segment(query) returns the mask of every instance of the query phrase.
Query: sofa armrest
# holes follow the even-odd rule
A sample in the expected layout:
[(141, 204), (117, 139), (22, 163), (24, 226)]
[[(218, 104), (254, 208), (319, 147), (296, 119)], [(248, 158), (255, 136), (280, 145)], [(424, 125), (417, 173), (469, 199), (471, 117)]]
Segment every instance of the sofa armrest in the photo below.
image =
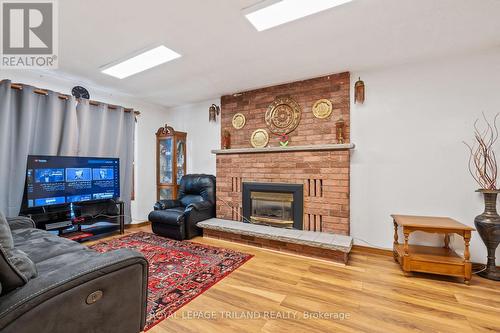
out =
[[(41, 274), (36, 278), (30, 280), (26, 285), (0, 297), (0, 332), (4, 329), (8, 332), (34, 332), (41, 327), (31, 325), (32, 317), (36, 318), (39, 313), (44, 313), (45, 319), (51, 325), (58, 325), (58, 316), (71, 318), (72, 313), (75, 321), (73, 332), (83, 332), (94, 331), (98, 328), (107, 331), (98, 325), (129, 327), (120, 332), (140, 332), (145, 325), (147, 296), (148, 263), (142, 254), (128, 249), (121, 249), (100, 254), (89, 250), (83, 250), (78, 255), (70, 254), (48, 260), (41, 269), (51, 273)], [(57, 307), (57, 304), (73, 303), (77, 305), (86, 304), (84, 313), (79, 313), (69, 306)], [(90, 295), (97, 291), (102, 291), (102, 298), (97, 300), (93, 304), (88, 302)], [(109, 318), (109, 323), (93, 323), (92, 317), (104, 317)], [(62, 332), (65, 330), (53, 328), (52, 332)], [(115, 314), (119, 308), (120, 315)], [(83, 315), (81, 323), (79, 317)]]
[(199, 201), (201, 202), (196, 202), (192, 203), (187, 206), (187, 209), (191, 208), (199, 211), (204, 210), (208, 210), (213, 209), (214, 205), (211, 202), (207, 201)]
[(36, 226), (33, 220), (30, 218), (22, 216), (16, 216), (18, 217), (7, 218), (7, 221), (11, 230), (21, 229), (28, 228), (35, 228)]
[(182, 206), (182, 203), (178, 200), (161, 200), (154, 204), (154, 210), (164, 210)]

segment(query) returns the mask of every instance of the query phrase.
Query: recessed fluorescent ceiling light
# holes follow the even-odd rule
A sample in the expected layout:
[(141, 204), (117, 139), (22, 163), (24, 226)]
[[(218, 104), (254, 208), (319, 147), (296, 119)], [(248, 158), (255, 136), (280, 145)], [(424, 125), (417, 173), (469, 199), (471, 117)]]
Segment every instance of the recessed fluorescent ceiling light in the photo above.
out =
[(110, 67), (101, 72), (121, 79), (122, 79), (162, 64), (180, 57), (181, 55), (162, 45), (147, 51)]
[[(277, 26), (286, 23), (314, 14), (352, 1), (353, 0), (282, 0), (277, 2), (273, 0), (270, 5), (263, 8), (261, 7), (270, 1), (266, 1), (248, 9), (249, 10), (253, 12), (245, 15), (246, 17), (258, 31), (263, 31)], [(253, 11), (252, 11), (252, 8), (259, 8)]]

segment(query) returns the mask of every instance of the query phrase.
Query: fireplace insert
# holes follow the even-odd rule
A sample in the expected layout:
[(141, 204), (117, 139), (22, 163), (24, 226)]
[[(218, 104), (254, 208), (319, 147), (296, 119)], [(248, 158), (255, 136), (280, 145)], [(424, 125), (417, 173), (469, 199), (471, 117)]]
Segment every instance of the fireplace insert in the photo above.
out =
[(303, 225), (303, 184), (261, 183), (249, 183), (247, 182), (243, 184), (242, 198), (244, 222), (267, 225), (276, 227), (287, 228), (292, 228), (301, 230)]

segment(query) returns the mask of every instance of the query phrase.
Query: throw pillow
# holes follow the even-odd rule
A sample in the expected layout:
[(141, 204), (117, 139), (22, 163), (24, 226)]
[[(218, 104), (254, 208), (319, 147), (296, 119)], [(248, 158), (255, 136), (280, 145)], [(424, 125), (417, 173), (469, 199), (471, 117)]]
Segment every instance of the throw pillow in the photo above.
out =
[(36, 267), (32, 260), (21, 250), (15, 248), (9, 225), (4, 215), (0, 212), (0, 290), (0, 295), (7, 293), (12, 290), (22, 286), (28, 282), (29, 280), (37, 275)]
[(12, 234), (10, 228), (10, 227), (5, 217), (1, 211), (0, 214), (0, 246), (4, 248), (10, 249), (14, 248), (14, 244)]

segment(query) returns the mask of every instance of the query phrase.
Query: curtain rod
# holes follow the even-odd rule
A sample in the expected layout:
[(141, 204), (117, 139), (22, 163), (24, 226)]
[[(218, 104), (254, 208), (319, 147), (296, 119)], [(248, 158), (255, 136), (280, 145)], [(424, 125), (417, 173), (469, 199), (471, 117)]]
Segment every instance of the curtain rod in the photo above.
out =
[[(96, 101), (90, 100), (89, 99), (89, 104), (95, 106), (101, 105), (102, 104), (106, 104), (108, 108), (108, 109), (115, 110), (119, 108), (119, 106), (113, 105), (109, 105), (105, 103), (101, 103)], [(13, 89), (22, 90), (23, 88), (23, 84), (15, 83), (11, 83), (11, 88)], [(34, 93), (36, 93), (42, 95), (48, 95), (48, 91), (46, 90), (35, 88)], [(134, 111), (133, 109), (129, 108), (124, 108), (124, 112), (135, 112), (133, 113), (137, 116), (141, 115), (139, 111)], [(59, 94), (58, 97), (63, 100), (68, 100), (70, 96), (62, 94)]]

